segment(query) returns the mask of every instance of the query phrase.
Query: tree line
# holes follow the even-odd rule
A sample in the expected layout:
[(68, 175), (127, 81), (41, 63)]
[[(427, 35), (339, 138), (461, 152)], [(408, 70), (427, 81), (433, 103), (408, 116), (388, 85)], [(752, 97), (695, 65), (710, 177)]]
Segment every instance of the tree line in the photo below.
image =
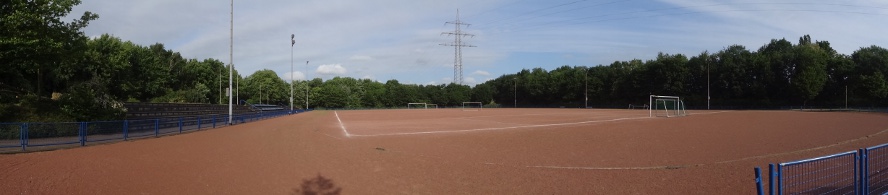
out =
[[(270, 70), (260, 70), (246, 76), (233, 72), (235, 98), (252, 104), (261, 103), (288, 106), (292, 84), (295, 108), (304, 108), (307, 100), (309, 108), (382, 108), (403, 107), (412, 102), (422, 102), (448, 106), (459, 106), (466, 101), (481, 102), (490, 106), (517, 107), (608, 107), (622, 108), (629, 104), (645, 104), (650, 94), (681, 96), (691, 108), (705, 108), (710, 103), (715, 108), (776, 108), (782, 106), (807, 106), (842, 107), (846, 99), (850, 106), (888, 106), (888, 50), (875, 45), (861, 48), (848, 55), (837, 53), (827, 41), (812, 41), (810, 36), (804, 35), (795, 43), (782, 39), (775, 39), (755, 50), (750, 50), (741, 45), (733, 45), (713, 53), (706, 51), (691, 57), (681, 54), (658, 54), (655, 59), (619, 61), (606, 65), (584, 66), (562, 66), (550, 71), (540, 68), (525, 69), (472, 86), (453, 84), (422, 85), (401, 83), (396, 80), (380, 81), (340, 77), (324, 80), (319, 78), (289, 83)], [(60, 21), (80, 0), (31, 1), (27, 0), (13, 0), (0, 3), (0, 101), (0, 121), (75, 121), (118, 119), (123, 116), (122, 102), (165, 102), (226, 104), (229, 98), (225, 96), (229, 71), (226, 64), (216, 59), (188, 59), (158, 43), (145, 47), (107, 34), (92, 38), (86, 37), (81, 30), (99, 15), (88, 12), (72, 22)]]
[[(878, 46), (863, 47), (849, 55), (841, 54), (834, 50), (828, 41), (813, 41), (810, 36), (804, 35), (795, 43), (782, 39), (775, 39), (752, 51), (740, 45), (733, 45), (713, 53), (706, 51), (691, 57), (681, 54), (658, 54), (656, 58), (644, 61), (637, 59), (596, 66), (562, 66), (550, 71), (540, 68), (524, 69), (514, 74), (507, 74), (474, 86), (451, 84), (421, 85), (400, 83), (396, 80), (381, 82), (365, 79), (338, 77), (326, 80), (318, 79), (293, 82), (295, 107), (304, 108), (306, 96), (310, 108), (382, 108), (403, 107), (412, 102), (421, 102), (454, 107), (468, 101), (482, 102), (491, 106), (516, 107), (596, 107), (624, 108), (629, 104), (646, 104), (650, 95), (681, 96), (687, 105), (692, 108), (753, 109), (771, 109), (792, 106), (843, 107), (846, 103), (854, 107), (884, 106), (888, 104), (885, 98), (888, 94), (888, 50)], [(244, 78), (239, 90), (240, 98), (248, 102), (285, 105), (289, 103), (289, 84), (270, 70), (260, 70)]]
[(590, 105), (601, 107), (624, 107), (629, 104), (642, 104), (647, 102), (648, 95), (668, 95), (681, 96), (687, 105), (697, 108), (707, 108), (707, 97), (711, 98), (711, 105), (720, 108), (777, 108), (789, 106), (843, 107), (846, 102), (852, 106), (885, 106), (888, 87), (885, 76), (888, 71), (888, 50), (878, 46), (863, 47), (848, 55), (837, 53), (827, 41), (812, 41), (809, 35), (804, 35), (796, 45), (784, 39), (774, 39), (753, 52), (740, 45), (733, 45), (714, 53), (704, 52), (690, 58), (682, 54), (660, 54), (654, 59), (645, 61), (639, 60), (617, 61), (610, 64), (591, 67), (579, 66), (564, 66), (548, 72), (539, 68), (521, 71), (516, 74), (505, 75), (480, 85), (489, 85), (495, 89), (494, 98), (495, 102), (508, 102), (514, 98), (513, 93), (517, 93), (518, 105), (563, 106), (582, 107), (587, 96)]

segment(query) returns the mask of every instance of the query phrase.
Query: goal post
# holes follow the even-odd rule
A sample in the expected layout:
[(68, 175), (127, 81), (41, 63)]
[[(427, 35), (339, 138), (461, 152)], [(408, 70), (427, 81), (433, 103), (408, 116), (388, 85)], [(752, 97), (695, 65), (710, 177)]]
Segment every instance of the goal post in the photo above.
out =
[(407, 108), (408, 109), (427, 109), (428, 107), (429, 106), (425, 103), (408, 103)]
[(667, 117), (682, 116), (686, 116), (687, 112), (684, 104), (680, 97), (676, 96), (668, 96), (650, 95), (649, 100), (649, 117), (653, 117), (655, 116), (659, 117), (663, 116)]
[(462, 102), (462, 110), (465, 111), (478, 111), (482, 109), (483, 107), (483, 106), (482, 102)]
[(434, 109), (438, 109), (438, 105), (436, 104), (426, 104), (426, 109), (430, 109), (428, 108)]

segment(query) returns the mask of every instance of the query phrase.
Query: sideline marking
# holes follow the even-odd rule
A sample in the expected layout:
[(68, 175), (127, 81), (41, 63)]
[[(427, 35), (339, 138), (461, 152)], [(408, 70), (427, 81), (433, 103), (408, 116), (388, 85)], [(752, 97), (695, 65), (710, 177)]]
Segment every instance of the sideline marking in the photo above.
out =
[(334, 113), (338, 121), (340, 126), (344, 133), (346, 137), (350, 137), (351, 136), (347, 131), (339, 116), (338, 117), (338, 112), (336, 111), (334, 111)]
[(534, 168), (555, 169), (567, 169), (590, 170), (650, 170), (673, 169), (677, 169), (686, 168), (692, 166), (699, 166), (697, 165), (681, 165), (677, 166), (661, 166), (639, 167), (584, 167), (562, 166), (524, 166), (527, 168)]
[(515, 126), (507, 127), (481, 128), (477, 129), (458, 130), (442, 131), (432, 131), (416, 132), (394, 133), (381, 134), (363, 135), (351, 135), (357, 137), (367, 137), (382, 136), (405, 135), (413, 135), (432, 134), (453, 133), (464, 132), (487, 131), (524, 128), (544, 127), (573, 125), (604, 122), (609, 122), (627, 120), (644, 119), (648, 119), (653, 117), (643, 116), (645, 117), (621, 118), (605, 120), (588, 121), (565, 123), (546, 124), (534, 125)]

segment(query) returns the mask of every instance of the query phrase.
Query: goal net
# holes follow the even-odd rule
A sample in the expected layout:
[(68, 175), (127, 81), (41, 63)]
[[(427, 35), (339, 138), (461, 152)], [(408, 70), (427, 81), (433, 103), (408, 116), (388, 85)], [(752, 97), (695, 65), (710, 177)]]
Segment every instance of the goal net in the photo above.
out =
[(687, 114), (684, 104), (680, 97), (676, 96), (665, 96), (651, 95), (650, 98), (649, 116), (652, 117), (656, 116), (659, 117), (665, 117), (686, 116)]
[(426, 108), (429, 109), (438, 109), (438, 105), (436, 104), (426, 104)]
[(407, 108), (408, 109), (427, 109), (428, 107), (429, 106), (425, 103), (408, 103)]
[(481, 102), (463, 102), (462, 105), (462, 110), (465, 111), (478, 111), (482, 109), (482, 107), (483, 107)]
[(629, 109), (649, 109), (649, 108), (648, 104), (638, 105), (629, 104), (628, 110)]

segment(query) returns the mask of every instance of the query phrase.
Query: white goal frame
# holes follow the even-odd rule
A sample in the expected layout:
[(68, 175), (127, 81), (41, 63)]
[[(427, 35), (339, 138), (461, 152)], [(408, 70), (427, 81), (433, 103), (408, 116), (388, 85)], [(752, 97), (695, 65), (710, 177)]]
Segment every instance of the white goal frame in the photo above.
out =
[[(481, 102), (462, 102), (462, 110), (465, 111), (478, 111), (483, 109), (483, 103)], [(478, 105), (477, 109), (471, 107), (467, 108), (466, 106), (467, 104), (472, 105), (476, 104)]]
[[(649, 117), (660, 116), (659, 113), (655, 116), (655, 110), (658, 111), (662, 108), (656, 103), (663, 102), (662, 110), (665, 112), (665, 117), (683, 116), (687, 116), (687, 112), (685, 108), (685, 105), (679, 96), (668, 96), (650, 95), (649, 100)], [(675, 102), (671, 106), (666, 104), (667, 101)]]
[(419, 106), (413, 106), (417, 108), (415, 109), (428, 109), (428, 104), (426, 103), (408, 103), (407, 108), (408, 109), (414, 109), (410, 107), (412, 106), (410, 105), (421, 105), (421, 107)]

